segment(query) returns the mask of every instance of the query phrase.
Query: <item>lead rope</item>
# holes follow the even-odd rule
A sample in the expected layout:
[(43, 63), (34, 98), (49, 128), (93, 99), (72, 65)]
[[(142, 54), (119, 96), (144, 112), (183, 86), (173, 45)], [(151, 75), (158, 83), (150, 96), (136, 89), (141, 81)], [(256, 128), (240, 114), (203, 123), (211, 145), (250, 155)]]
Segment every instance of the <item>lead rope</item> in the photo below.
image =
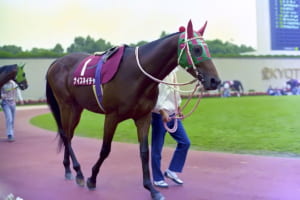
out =
[[(173, 128), (169, 128), (167, 124), (168, 123), (164, 121), (163, 124), (164, 124), (164, 128), (170, 133), (174, 133), (177, 130), (178, 126), (178, 118), (176, 118), (176, 115), (180, 115), (180, 110), (179, 112), (177, 97), (175, 88), (174, 87), (173, 91), (175, 106), (175, 113), (174, 117), (171, 117), (171, 120), (174, 120), (174, 124)], [(174, 74), (173, 79), (173, 83), (176, 83), (176, 74)]]
[[(180, 86), (188, 85), (198, 81), (198, 84), (196, 84), (193, 92), (189, 97), (189, 98), (182, 108), (182, 112), (187, 105), (190, 101), (192, 97), (201, 83), (196, 79), (186, 83), (171, 83), (165, 82), (154, 77), (143, 69), (139, 61), (138, 52), (139, 52), (139, 48), (138, 45), (135, 49), (135, 53), (137, 64), (139, 68), (143, 73), (145, 75), (149, 78), (159, 83), (162, 83), (167, 85)], [(176, 116), (180, 114), (178, 109), (177, 100), (175, 92), (176, 89), (174, 87), (174, 95), (176, 110), (175, 116), (171, 118), (173, 119), (174, 121), (175, 119), (173, 128), (168, 127), (166, 122), (163, 122), (165, 128), (168, 132), (173, 133), (177, 130), (178, 126), (178, 119), (183, 119), (189, 116), (195, 111), (199, 104), (201, 100), (202, 95), (202, 90), (203, 88), (201, 86), (201, 94), (199, 94), (199, 97), (197, 102), (191, 111), (191, 112), (186, 115)], [(188, 42), (187, 35), (185, 39), (186, 41), (185, 46), (182, 48), (180, 54), (178, 58), (178, 62), (179, 64), (179, 60), (182, 55), (184, 50), (186, 49), (187, 54), (190, 58), (192, 63), (193, 68), (198, 76), (199, 75), (193, 60), (190, 53), (189, 47), (186, 42)], [(194, 39), (196, 38), (192, 38), (188, 40)]]
[[(173, 133), (177, 130), (178, 126), (178, 124), (177, 120), (180, 119), (184, 119), (188, 117), (196, 110), (199, 105), (201, 100), (203, 87), (199, 86), (201, 85), (196, 85), (196, 86), (194, 90), (191, 95), (190, 94), (188, 99), (182, 107), (181, 110), (182, 111), (184, 110), (194, 95), (198, 88), (200, 89), (200, 93), (198, 95), (198, 99), (196, 103), (193, 107), (191, 111), (188, 114), (184, 115), (181, 114), (178, 108), (177, 101), (178, 100), (175, 99), (176, 103), (175, 105), (177, 108), (175, 116), (171, 117), (174, 121), (174, 125), (173, 128), (170, 128), (168, 127), (166, 122), (164, 122), (164, 126), (167, 131), (171, 133)], [(174, 89), (174, 99), (175, 97), (176, 98), (175, 91)]]

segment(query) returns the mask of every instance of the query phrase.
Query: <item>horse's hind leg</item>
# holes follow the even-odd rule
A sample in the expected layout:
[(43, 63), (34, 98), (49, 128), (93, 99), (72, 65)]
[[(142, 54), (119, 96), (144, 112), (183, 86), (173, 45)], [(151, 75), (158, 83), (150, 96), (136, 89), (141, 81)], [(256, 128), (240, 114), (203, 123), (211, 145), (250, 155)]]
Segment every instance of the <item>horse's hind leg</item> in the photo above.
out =
[(92, 169), (92, 174), (90, 178), (88, 178), (87, 183), (87, 187), (92, 190), (96, 188), (96, 179), (99, 172), (101, 166), (103, 162), (108, 156), (111, 150), (111, 144), (117, 125), (119, 122), (117, 119), (116, 115), (112, 114), (109, 114), (105, 116), (104, 129), (103, 141), (102, 146), (99, 157)]
[(61, 132), (61, 137), (65, 147), (64, 158), (63, 165), (64, 163), (65, 171), (65, 176), (67, 179), (72, 177), (70, 169), (70, 157), (71, 159), (73, 164), (73, 168), (76, 172), (76, 181), (78, 185), (83, 186), (84, 186), (84, 178), (80, 165), (78, 161), (71, 145), (71, 141), (74, 134), (74, 131), (79, 122), (82, 109), (79, 108), (79, 106), (71, 105), (67, 104), (69, 105), (66, 105), (62, 106), (61, 113), (62, 126), (65, 131), (64, 130), (62, 134)]
[[(61, 139), (64, 144), (65, 148), (64, 147), (64, 156), (63, 163), (65, 170), (65, 178), (68, 180), (72, 180), (73, 178), (73, 177), (70, 166), (70, 154), (68, 148), (66, 148), (68, 146), (66, 137), (64, 137), (64, 134), (60, 134), (60, 135), (65, 138), (63, 138)], [(61, 129), (60, 131), (62, 131)]]
[(137, 127), (138, 137), (140, 145), (140, 155), (142, 163), (143, 175), (143, 184), (146, 189), (150, 191), (153, 200), (163, 200), (165, 199), (163, 195), (159, 192), (155, 190), (151, 182), (150, 176), (149, 165), (149, 151), (148, 140), (148, 136), (150, 125), (151, 115), (147, 115), (140, 119), (134, 121)]

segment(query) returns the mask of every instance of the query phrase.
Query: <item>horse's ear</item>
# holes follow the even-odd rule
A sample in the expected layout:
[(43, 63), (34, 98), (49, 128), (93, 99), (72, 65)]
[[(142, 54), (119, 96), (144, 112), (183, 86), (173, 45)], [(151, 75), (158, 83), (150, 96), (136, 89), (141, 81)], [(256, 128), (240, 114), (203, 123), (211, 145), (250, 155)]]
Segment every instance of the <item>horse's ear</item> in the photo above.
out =
[(22, 64), (18, 64), (18, 68), (19, 67), (23, 69), (25, 67), (25, 63), (20, 63)]
[(188, 38), (193, 38), (194, 36), (193, 29), (193, 25), (191, 20), (189, 20), (187, 27), (187, 38), (190, 39)]
[(207, 25), (207, 21), (206, 21), (202, 28), (197, 32), (202, 36), (203, 36), (205, 30)]

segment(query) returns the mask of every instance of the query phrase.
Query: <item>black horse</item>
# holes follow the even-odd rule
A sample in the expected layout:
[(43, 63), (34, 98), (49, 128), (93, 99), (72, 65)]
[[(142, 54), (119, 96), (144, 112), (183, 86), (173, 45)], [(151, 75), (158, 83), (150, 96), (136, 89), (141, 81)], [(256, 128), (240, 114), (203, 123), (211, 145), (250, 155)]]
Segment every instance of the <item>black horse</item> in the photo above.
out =
[(136, 48), (126, 46), (117, 72), (112, 80), (103, 85), (103, 97), (101, 103), (105, 111), (99, 107), (93, 90), (93, 86), (75, 86), (73, 83), (73, 74), (77, 66), (90, 54), (77, 53), (71, 54), (58, 59), (49, 67), (46, 77), (47, 81), (46, 88), (47, 101), (50, 107), (56, 121), (61, 141), (65, 148), (63, 164), (65, 168), (65, 177), (71, 178), (70, 157), (73, 163), (73, 167), (76, 172), (76, 182), (82, 186), (85, 184), (84, 177), (71, 145), (71, 141), (74, 134), (74, 130), (79, 122), (82, 111), (86, 109), (96, 113), (105, 114), (104, 131), (103, 142), (99, 157), (92, 169), (92, 173), (90, 177), (87, 181), (88, 188), (93, 189), (96, 187), (96, 179), (103, 161), (107, 158), (111, 150), (111, 143), (118, 124), (123, 121), (129, 119), (133, 119), (137, 128), (137, 134), (140, 147), (140, 156), (142, 161), (143, 181), (144, 187), (150, 191), (151, 195), (154, 200), (160, 200), (164, 199), (160, 192), (154, 189), (150, 177), (149, 165), (148, 136), (151, 118), (151, 112), (156, 102), (158, 95), (158, 82), (154, 81), (144, 74), (143, 70), (160, 80), (164, 79), (178, 64), (183, 67), (202, 83), (205, 89), (210, 90), (216, 89), (220, 83), (217, 71), (211, 59), (207, 46), (202, 37), (205, 27), (204, 25), (199, 31), (194, 31), (190, 20), (186, 32), (177, 32), (160, 39)]
[(237, 80), (232, 80), (234, 81), (224, 81), (219, 85), (218, 89), (221, 96), (224, 97), (230, 96), (230, 91), (232, 91), (236, 92), (238, 97), (240, 97), (243, 92), (244, 94), (244, 89), (242, 84), (241, 81)]
[(14, 80), (17, 84), (21, 90), (23, 90), (27, 89), (28, 86), (26, 76), (24, 70), (24, 68), (25, 64), (21, 65), (14, 64), (12, 65), (7, 65), (0, 67), (0, 88), (7, 82), (10, 80)]

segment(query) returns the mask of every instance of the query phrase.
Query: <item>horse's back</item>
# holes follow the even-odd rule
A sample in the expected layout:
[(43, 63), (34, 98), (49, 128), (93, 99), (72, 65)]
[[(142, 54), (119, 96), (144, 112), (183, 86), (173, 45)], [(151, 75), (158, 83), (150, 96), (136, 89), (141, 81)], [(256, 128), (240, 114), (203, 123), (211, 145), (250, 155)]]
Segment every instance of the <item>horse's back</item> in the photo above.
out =
[(76, 67), (82, 60), (88, 56), (89, 56), (89, 54), (83, 53), (72, 53), (57, 59), (51, 64), (47, 72), (46, 78), (50, 85), (54, 85), (59, 84), (66, 85), (65, 81), (67, 81), (69, 85), (72, 81), (72, 75)]
[(54, 64), (55, 68), (61, 67), (65, 67), (64, 68), (69, 70), (71, 69), (75, 69), (73, 68), (78, 65), (82, 60), (90, 55), (91, 54), (83, 53), (72, 53), (57, 59), (51, 66), (51, 68)]

